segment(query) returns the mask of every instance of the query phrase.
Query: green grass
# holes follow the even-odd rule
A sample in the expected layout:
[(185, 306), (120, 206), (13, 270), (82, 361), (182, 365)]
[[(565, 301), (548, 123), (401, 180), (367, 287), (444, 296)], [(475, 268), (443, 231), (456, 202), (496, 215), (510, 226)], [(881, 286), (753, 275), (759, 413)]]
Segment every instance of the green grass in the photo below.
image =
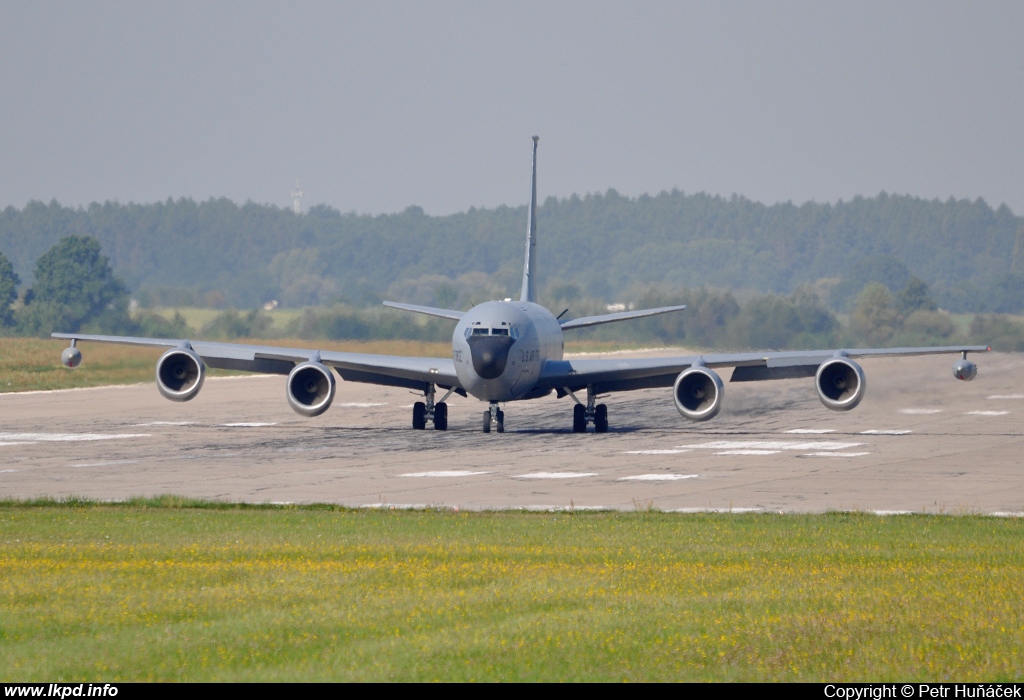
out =
[[(168, 307), (155, 307), (147, 310), (158, 314), (171, 321), (176, 313), (180, 313), (190, 327), (198, 331), (211, 322), (218, 316), (224, 313), (226, 309), (218, 309), (191, 307), (172, 308)], [(278, 335), (284, 333), (289, 323), (302, 316), (306, 309), (299, 308), (278, 308), (261, 312), (272, 320), (273, 324), (270, 330), (272, 335)], [(238, 312), (244, 314), (250, 310), (246, 309)]]
[(0, 663), (4, 680), (803, 680), (1020, 680), (1024, 673), (1024, 522), (974, 516), (770, 515), (676, 515), (657, 513), (486, 513), (354, 511), (331, 507), (229, 506), (167, 498), (121, 505), (0, 503)]

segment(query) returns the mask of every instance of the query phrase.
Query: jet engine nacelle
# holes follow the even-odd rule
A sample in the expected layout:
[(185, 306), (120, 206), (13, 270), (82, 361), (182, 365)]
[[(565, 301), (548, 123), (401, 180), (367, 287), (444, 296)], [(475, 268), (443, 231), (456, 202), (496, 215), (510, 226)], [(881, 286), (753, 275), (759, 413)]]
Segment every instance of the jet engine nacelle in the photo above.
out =
[(315, 417), (325, 412), (330, 406), (334, 398), (336, 389), (336, 383), (332, 370), (319, 362), (308, 361), (295, 366), (288, 377), (286, 387), (287, 398), (291, 408), (301, 415), (308, 417)]
[(955, 378), (965, 381), (971, 381), (977, 376), (977, 366), (966, 359), (962, 359), (957, 361), (953, 364), (952, 371)]
[(192, 399), (199, 393), (205, 379), (206, 368), (201, 358), (191, 348), (173, 348), (162, 355), (156, 364), (156, 378), (158, 389), (164, 397), (173, 401), (184, 402)]
[(674, 384), (673, 391), (674, 402), (679, 413), (689, 420), (697, 422), (709, 420), (717, 415), (720, 409), (724, 386), (722, 380), (716, 373), (704, 366), (694, 366), (680, 373)]
[(851, 410), (859, 404), (865, 394), (866, 379), (862, 368), (854, 361), (844, 357), (829, 360), (821, 364), (816, 372), (815, 383), (819, 396), (823, 404), (831, 410), (842, 411)]

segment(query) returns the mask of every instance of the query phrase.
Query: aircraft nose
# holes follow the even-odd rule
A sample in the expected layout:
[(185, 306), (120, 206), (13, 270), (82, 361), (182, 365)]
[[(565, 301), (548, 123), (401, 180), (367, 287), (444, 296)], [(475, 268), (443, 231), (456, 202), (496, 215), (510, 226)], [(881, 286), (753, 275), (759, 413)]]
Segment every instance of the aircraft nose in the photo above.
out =
[(468, 340), (474, 369), (477, 375), (484, 379), (493, 379), (499, 377), (504, 371), (507, 362), (509, 350), (516, 340), (507, 336), (471, 336)]

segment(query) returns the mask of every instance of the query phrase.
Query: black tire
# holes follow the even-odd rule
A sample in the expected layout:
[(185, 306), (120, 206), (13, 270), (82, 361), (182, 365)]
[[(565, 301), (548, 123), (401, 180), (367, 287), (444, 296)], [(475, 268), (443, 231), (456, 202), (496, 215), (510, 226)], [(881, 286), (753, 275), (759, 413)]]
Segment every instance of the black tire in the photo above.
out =
[(586, 432), (586, 426), (585, 407), (580, 404), (576, 404), (574, 407), (573, 416), (573, 426), (572, 428), (574, 433), (582, 433)]
[(497, 422), (496, 429), (498, 433), (504, 433), (504, 415), (503, 411), (499, 410), (496, 417)]
[(607, 432), (608, 428), (607, 406), (603, 404), (598, 404), (595, 409), (594, 424), (596, 433), (603, 433)]
[(434, 419), (433, 422), (435, 430), (443, 431), (448, 429), (448, 418), (447, 403), (441, 402), (435, 405)]
[(424, 430), (426, 423), (426, 415), (425, 404), (422, 402), (415, 402), (413, 408), (412, 427), (416, 430)]
[(491, 415), (489, 410), (484, 412), (483, 421), (483, 433), (490, 433), (491, 429)]

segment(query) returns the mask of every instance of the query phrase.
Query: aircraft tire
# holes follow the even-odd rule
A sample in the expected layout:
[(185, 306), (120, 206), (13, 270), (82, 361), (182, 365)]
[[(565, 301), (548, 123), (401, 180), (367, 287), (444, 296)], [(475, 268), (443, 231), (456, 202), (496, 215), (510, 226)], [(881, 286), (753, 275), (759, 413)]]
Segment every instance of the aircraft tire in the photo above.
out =
[(413, 407), (412, 427), (416, 430), (425, 430), (426, 418), (425, 404), (422, 402), (416, 402)]
[(596, 433), (603, 433), (607, 432), (608, 428), (607, 406), (603, 404), (598, 404), (595, 409), (594, 424)]
[(498, 433), (504, 433), (504, 413), (500, 409), (497, 413), (497, 422), (496, 429)]
[(433, 423), (435, 430), (439, 430), (442, 431), (447, 430), (448, 425), (447, 404), (444, 402), (440, 402), (435, 405), (435, 410)]
[(585, 407), (577, 403), (574, 407), (573, 416), (573, 426), (572, 428), (574, 433), (585, 433), (587, 424), (585, 414)]
[(483, 433), (490, 433), (491, 429), (491, 415), (489, 410), (484, 412), (483, 419)]

